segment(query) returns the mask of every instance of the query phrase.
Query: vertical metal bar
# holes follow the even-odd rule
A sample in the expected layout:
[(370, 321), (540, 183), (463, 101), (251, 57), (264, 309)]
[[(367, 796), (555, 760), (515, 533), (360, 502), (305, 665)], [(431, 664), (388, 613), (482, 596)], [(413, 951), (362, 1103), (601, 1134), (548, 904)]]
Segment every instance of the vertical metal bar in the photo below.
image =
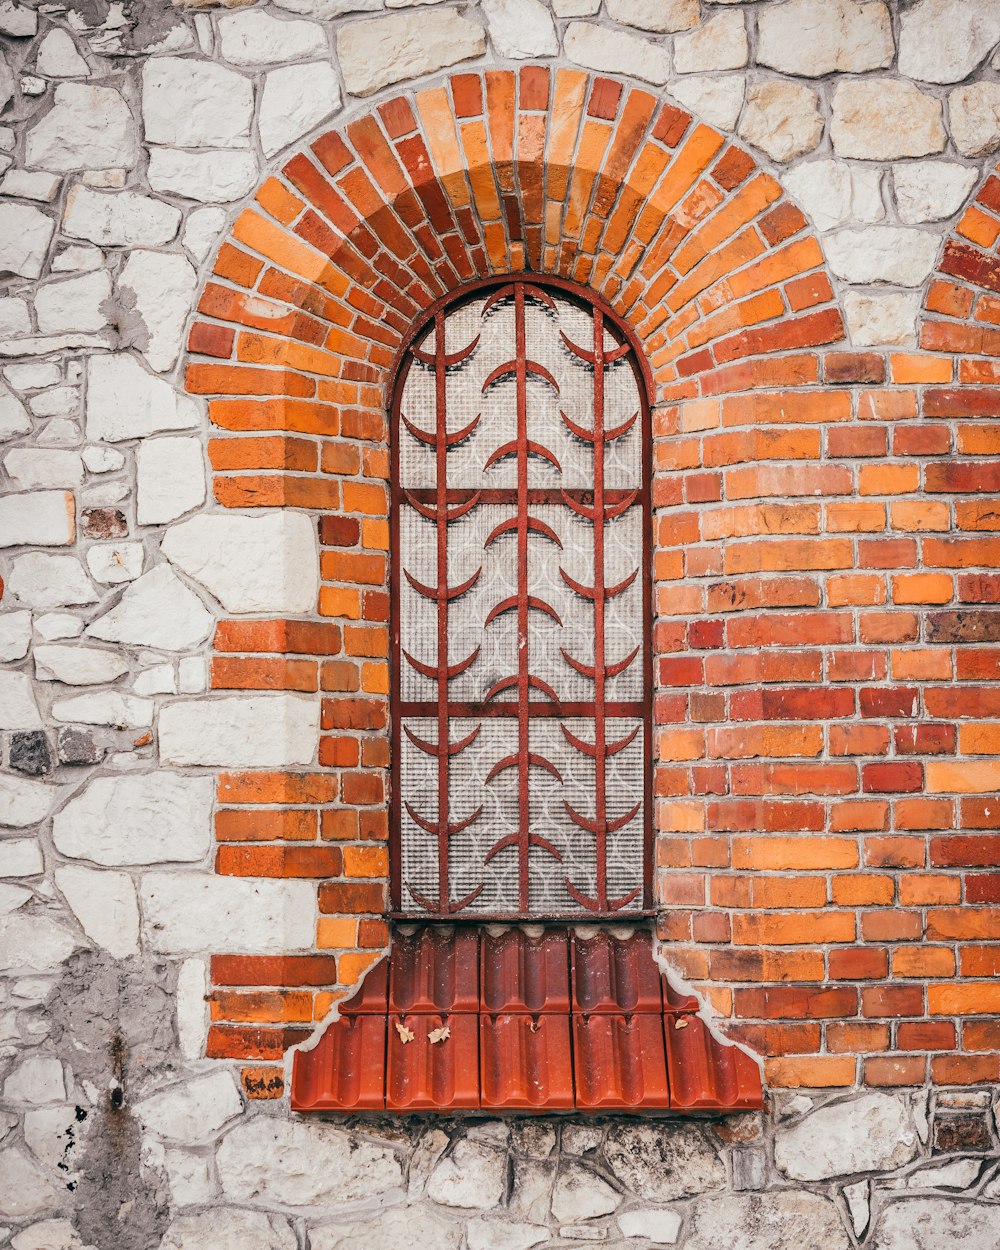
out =
[(446, 913), (450, 897), (449, 864), (450, 765), (449, 750), (448, 609), (447, 533), (448, 529), (447, 484), (447, 381), (444, 309), (435, 313), (435, 380), (436, 440), (435, 455), (437, 583), (437, 730), (438, 756), (437, 761), (438, 783), (438, 899), (441, 912)]
[(605, 370), (603, 313), (595, 308), (593, 314), (594, 338), (594, 404), (593, 423), (594, 529), (593, 550), (594, 578), (593, 587), (595, 680), (594, 707), (595, 741), (595, 816), (596, 898), (598, 911), (607, 911), (607, 826), (605, 706), (606, 702), (605, 599), (605, 576), (604, 553), (605, 523), (604, 459), (605, 451), (604, 374)]
[(518, 695), (518, 769), (519, 787), (518, 842), (519, 904), (521, 911), (526, 913), (529, 908), (530, 825), (529, 744), (530, 719), (529, 714), (528, 551), (528, 465), (525, 294), (523, 283), (514, 282), (517, 427), (516, 436), (517, 473), (518, 643), (517, 691)]

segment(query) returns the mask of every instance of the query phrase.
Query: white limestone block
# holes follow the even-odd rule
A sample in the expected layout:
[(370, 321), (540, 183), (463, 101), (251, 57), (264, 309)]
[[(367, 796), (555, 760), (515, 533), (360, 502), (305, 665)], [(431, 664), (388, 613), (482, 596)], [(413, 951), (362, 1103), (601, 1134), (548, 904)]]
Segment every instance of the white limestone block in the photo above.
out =
[(747, 63), (749, 48), (743, 12), (727, 11), (719, 13), (697, 28), (677, 36), (674, 41), (674, 70), (679, 73), (694, 73), (743, 68)]
[[(711, 1196), (693, 1205), (686, 1214), (685, 1250), (715, 1250), (732, 1247), (741, 1250), (773, 1250), (780, 1246), (793, 1246), (803, 1250), (850, 1250), (851, 1244), (837, 1208), (830, 1199), (807, 1191), (786, 1190), (772, 1193), (735, 1193)], [(905, 1250), (916, 1250), (911, 1244)]]
[(73, 244), (66, 247), (55, 256), (51, 266), (52, 272), (88, 272), (102, 267), (105, 261), (105, 254), (98, 248), (90, 244)]
[(178, 972), (177, 987), (175, 1000), (178, 1036), (181, 1052), (189, 1061), (202, 1058), (209, 1019), (207, 997), (209, 988), (207, 963), (204, 959), (190, 958), (183, 961)]
[(174, 666), (170, 664), (157, 664), (143, 671), (133, 682), (133, 689), (136, 694), (146, 697), (153, 694), (164, 693), (177, 693)]
[(251, 82), (241, 74), (208, 61), (169, 57), (155, 57), (146, 61), (142, 73), (143, 120), (147, 142), (177, 147), (212, 148), (248, 147), (250, 123), (253, 111), (253, 91)]
[(0, 1151), (0, 1216), (17, 1220), (23, 1220), (51, 1210), (59, 1205), (60, 1198), (37, 1165), (16, 1146)]
[(642, 1238), (651, 1242), (655, 1245), (671, 1245), (677, 1242), (682, 1222), (681, 1217), (677, 1212), (663, 1209), (634, 1209), (617, 1217), (618, 1224), (624, 1236)]
[(199, 263), (205, 260), (214, 246), (225, 226), (226, 218), (224, 209), (207, 207), (192, 212), (188, 217), (183, 230), (182, 241), (185, 248)]
[(788, 170), (783, 179), (787, 191), (811, 218), (818, 229), (824, 231), (849, 223), (872, 223), (883, 220), (885, 213), (881, 192), (881, 170), (866, 165), (822, 159), (798, 164)]
[(11, 1240), (10, 1244), (13, 1250), (95, 1250), (94, 1247), (85, 1246), (68, 1219), (45, 1219), (26, 1227)]
[(17, 839), (0, 839), (0, 878), (22, 878), (40, 875), (44, 870), (44, 862), (40, 846), (34, 838), (19, 838)]
[(60, 175), (39, 171), (10, 169), (0, 181), (0, 196), (31, 199), (45, 203), (50, 203), (55, 199), (62, 181)]
[(564, 50), (567, 57), (579, 65), (605, 73), (619, 73), (633, 76), (658, 85), (666, 83), (670, 73), (670, 60), (668, 51), (663, 47), (624, 31), (619, 31), (584, 22), (572, 22), (564, 35)]
[(800, 84), (777, 80), (752, 83), (748, 91), (747, 104), (737, 132), (746, 142), (762, 150), (775, 161), (786, 162), (817, 148), (823, 133), (823, 120), (819, 110), (819, 98), (814, 90)]
[(27, 132), (25, 163), (28, 167), (58, 172), (79, 169), (133, 168), (138, 154), (138, 134), (130, 110), (119, 92), (111, 88), (66, 82), (56, 86), (54, 107)]
[(213, 1137), (231, 1120), (243, 1111), (243, 1102), (231, 1074), (225, 1071), (216, 1071), (170, 1087), (144, 1099), (135, 1106), (135, 1112), (146, 1130), (160, 1138), (187, 1143), (203, 1141)]
[(8, 296), (0, 297), (0, 335), (9, 336), (17, 336), (30, 333), (30, 318), (27, 304), (24, 299)]
[(36, 64), (37, 72), (45, 77), (56, 78), (73, 78), (89, 76), (89, 67), (79, 52), (70, 34), (61, 28), (56, 27), (51, 29), (39, 44)]
[(31, 422), (27, 412), (21, 401), (4, 386), (0, 383), (0, 441), (6, 441), (31, 431)]
[(319, 559), (316, 533), (311, 518), (301, 512), (275, 511), (251, 517), (230, 512), (198, 515), (171, 527), (162, 539), (161, 550), (170, 561), (217, 598), (228, 611), (243, 613), (274, 613), (299, 614), (314, 611), (319, 590)]
[[(373, 1213), (343, 1216), (328, 1223), (310, 1226), (310, 1250), (367, 1250), (374, 1247), (406, 1246), (410, 1250), (458, 1250), (462, 1243), (462, 1224), (443, 1217), (427, 1205), (412, 1205), (392, 1207)], [(513, 1239), (509, 1230), (526, 1228), (496, 1221), (489, 1226), (497, 1228), (497, 1238), (489, 1245), (489, 1250), (517, 1250), (522, 1243)], [(548, 1240), (547, 1230), (535, 1227), (536, 1239), (530, 1245), (538, 1244), (537, 1234), (541, 1233), (541, 1240)], [(469, 1250), (475, 1250), (471, 1222), (469, 1228)]]
[(859, 73), (892, 65), (894, 46), (888, 6), (878, 0), (859, 3), (855, 0), (791, 0), (780, 6), (762, 6), (757, 15), (758, 31), (757, 62), (784, 73), (818, 78), (833, 72)]
[(205, 640), (213, 625), (213, 618), (196, 595), (178, 579), (168, 565), (159, 565), (129, 585), (117, 606), (87, 627), (86, 636), (130, 645), (170, 651), (183, 651)]
[(0, 968), (23, 975), (45, 975), (57, 971), (80, 945), (75, 936), (62, 925), (45, 916), (14, 913), (0, 917)]
[(83, 464), (90, 473), (101, 474), (118, 470), (124, 465), (124, 455), (116, 449), (98, 445), (94, 445), (85, 448), (82, 453)]
[(271, 156), (308, 132), (339, 109), (341, 101), (339, 85), (332, 66), (324, 62), (314, 62), (304, 65), (288, 66), (273, 70), (266, 75), (260, 108), (259, 127), (261, 142), (265, 155)]
[(274, 0), (278, 8), (300, 15), (326, 20), (349, 13), (353, 14), (381, 9), (383, 5), (382, 0)]
[(229, 696), (207, 699), (189, 699), (168, 704), (161, 709), (159, 727), (160, 758), (163, 763), (179, 766), (219, 766), (249, 768), (278, 768), (312, 763), (317, 749), (319, 725), (319, 700), (283, 693)]
[(88, 693), (57, 701), (52, 705), (51, 714), (55, 720), (68, 723), (100, 725), (118, 728), (142, 728), (150, 726), (153, 720), (154, 706), (151, 701), (113, 691)]
[(872, 160), (887, 160), (928, 155), (943, 150), (946, 140), (940, 101), (905, 80), (881, 78), (846, 80), (839, 83), (834, 93), (832, 104), (831, 138), (836, 155)]
[(495, 50), (500, 56), (519, 59), (537, 56), (552, 56), (558, 52), (558, 42), (550, 10), (538, 0), (483, 0), (483, 9), (490, 37)]
[(43, 283), (38, 289), (34, 300), (39, 331), (44, 334), (55, 334), (77, 331), (101, 331), (108, 325), (108, 310), (111, 297), (111, 275), (105, 271), (94, 271), (81, 276)]
[(91, 356), (88, 360), (87, 417), (87, 438), (112, 442), (140, 438), (159, 432), (196, 428), (200, 419), (199, 407), (191, 397), (180, 395), (168, 382), (149, 374), (132, 356), (124, 355)]
[(96, 602), (98, 596), (76, 556), (30, 552), (13, 559), (7, 589), (29, 608), (48, 609), (69, 606), (82, 606)]
[(671, 83), (671, 94), (682, 106), (710, 125), (726, 130), (734, 129), (744, 102), (745, 90), (745, 79), (739, 75), (712, 76), (708, 75), (690, 75)]
[(40, 276), (55, 227), (53, 219), (30, 205), (5, 203), (0, 205), (0, 274), (10, 274), (33, 279)]
[[(58, 1106), (38, 1108), (28, 1111), (24, 1118), (24, 1135), (26, 1144), (34, 1157), (52, 1169), (57, 1169), (68, 1185), (79, 1178), (76, 1169), (92, 1120), (77, 1120), (77, 1107), (71, 1104)], [(73, 1235), (72, 1240), (54, 1242), (50, 1236), (53, 1232), (59, 1235), (61, 1221), (47, 1221), (51, 1229), (25, 1230), (21, 1236), (22, 1243), (38, 1250), (48, 1250), (53, 1245), (59, 1250), (82, 1247), (82, 1242)], [(53, 1222), (58, 1226), (51, 1230)]]
[(163, 372), (173, 368), (180, 350), (185, 323), (194, 299), (196, 284), (196, 273), (187, 259), (180, 255), (141, 250), (135, 250), (130, 253), (117, 280), (123, 301), (138, 317), (140, 324), (129, 336), (154, 371)]
[(847, 291), (843, 297), (844, 316), (852, 344), (856, 347), (879, 346), (914, 346), (916, 334), (915, 328), (920, 304), (919, 293)]
[(959, 211), (979, 177), (979, 172), (976, 168), (938, 160), (929, 160), (897, 165), (893, 169), (893, 182), (900, 219), (907, 224), (916, 224), (948, 218)]
[(364, 1199), (395, 1195), (402, 1185), (402, 1171), (398, 1157), (391, 1148), (356, 1139), (339, 1126), (312, 1120), (284, 1120), (271, 1116), (258, 1116), (236, 1126), (227, 1134), (217, 1152), (217, 1165), (225, 1196), (240, 1203), (248, 1200), (289, 1207), (336, 1206)]
[(76, 865), (63, 865), (54, 872), (57, 885), (89, 939), (116, 958), (126, 958), (139, 952), (139, 914), (135, 886), (127, 873), (91, 869)]
[(47, 641), (52, 641), (64, 638), (77, 637), (82, 633), (83, 621), (78, 617), (69, 613), (50, 612), (38, 617), (35, 621), (35, 630), (38, 635)]
[(411, 13), (400, 12), (386, 17), (352, 22), (342, 27), (337, 36), (337, 53), (348, 94), (366, 96), (388, 85), (433, 73), (464, 60), (481, 55), (485, 50), (485, 35), (481, 26), (460, 16), (453, 9), (431, 10)]
[[(253, 189), (259, 176), (256, 156), (250, 150), (218, 149), (197, 152), (158, 147), (150, 149), (148, 174), (149, 184), (153, 190), (173, 194), (207, 204), (226, 203), (239, 199)], [(185, 240), (190, 232), (190, 221), (185, 226)]]
[(74, 685), (102, 684), (113, 680), (128, 671), (128, 665), (117, 652), (86, 647), (76, 647), (54, 644), (36, 646), (33, 653), (36, 679)]
[[(698, 25), (700, 19), (699, 0), (607, 0), (606, 8), (610, 17), (618, 22), (646, 30), (661, 33), (688, 30)], [(568, 17), (587, 16), (596, 12), (600, 5), (589, 0), (555, 0), (554, 9), (558, 16)]]
[(21, 828), (33, 825), (45, 819), (60, 796), (61, 787), (10, 773), (0, 773), (0, 826)]
[(935, 233), (907, 227), (872, 226), (859, 229), (843, 229), (830, 234), (824, 240), (828, 264), (836, 275), (851, 283), (863, 284), (884, 282), (907, 287), (918, 287), (933, 269), (940, 240)]
[(902, 12), (900, 20), (899, 70), (904, 76), (926, 82), (942, 84), (960, 82), (985, 60), (1000, 39), (1000, 7), (991, 0), (922, 0)]
[(948, 97), (951, 135), (959, 152), (969, 158), (992, 154), (1000, 145), (1000, 83), (990, 82), (978, 82), (953, 90)]
[(64, 1067), (59, 1058), (29, 1054), (6, 1078), (3, 1085), (3, 1100), (14, 1104), (37, 1106), (65, 1101), (69, 1094)]
[[(553, 10), (556, 16), (566, 18), (591, 16), (597, 13), (600, 8), (600, 0), (553, 0)], [(631, 9), (633, 0), (609, 0), (608, 11), (617, 21), (627, 21), (624, 17), (616, 15), (610, 5), (615, 2), (619, 7), (626, 6)], [(639, 0), (640, 4), (649, 3), (658, 8), (661, 0)], [(640, 25), (638, 21), (629, 20), (629, 24)], [(665, 0), (668, 4), (672, 0)]]
[(14, 0), (0, 0), (0, 34), (8, 35), (17, 38), (25, 38), (34, 36), (37, 32), (38, 26), (38, 16), (36, 11)]
[(151, 949), (165, 954), (236, 953), (249, 950), (264, 954), (311, 948), (315, 940), (316, 884), (302, 880), (253, 879), (219, 876), (210, 873), (153, 871), (144, 874), (140, 887), (143, 942)]
[[(216, 1202), (210, 1210), (179, 1215), (169, 1224), (159, 1250), (251, 1250), (296, 1250), (297, 1239), (285, 1217), (267, 1212), (220, 1206)], [(171, 1174), (171, 1188), (176, 1202), (177, 1187)], [(167, 1151), (168, 1169), (170, 1156), (180, 1152)]]
[(34, 695), (30, 678), (24, 673), (9, 671), (0, 671), (0, 730), (21, 730), (38, 729), (43, 726)]
[(69, 191), (63, 221), (63, 232), (72, 237), (81, 238), (100, 246), (155, 247), (168, 243), (176, 236), (182, 215), (176, 207), (134, 191), (101, 191), (78, 185)]
[(219, 16), (217, 25), (220, 51), (223, 59), (235, 65), (257, 67), (328, 56), (329, 52), (326, 33), (321, 25), (308, 21), (277, 18), (262, 10), (243, 10)]
[(86, 556), (88, 570), (96, 582), (113, 585), (133, 581), (141, 575), (145, 556), (143, 545), (137, 542), (124, 542), (94, 545), (88, 548)]
[(823, 1107), (795, 1121), (778, 1122), (775, 1137), (775, 1163), (783, 1173), (793, 1179), (813, 1181), (839, 1175), (895, 1169), (915, 1158), (920, 1146), (912, 1105), (908, 1096), (873, 1091), (857, 1098)]
[(57, 851), (66, 856), (108, 866), (201, 861), (212, 843), (211, 814), (214, 789), (212, 778), (183, 776), (165, 771), (95, 778), (58, 813), (53, 820), (53, 841)]
[[(467, 1227), (468, 1250), (529, 1250), (549, 1240), (549, 1230), (536, 1224), (510, 1223), (507, 1220), (476, 1218), (469, 1220)], [(331, 1245), (336, 1246), (335, 1240)]]
[(76, 451), (32, 448), (16, 448), (7, 452), (3, 458), (4, 467), (16, 487), (23, 490), (79, 486), (83, 479), (83, 467), (80, 454)]
[(23, 658), (27, 653), (31, 637), (31, 612), (26, 611), (11, 611), (0, 614), (0, 662), (7, 662)]
[(621, 1203), (621, 1196), (605, 1181), (592, 1171), (577, 1164), (570, 1164), (561, 1170), (554, 1186), (551, 1202), (552, 1214), (561, 1225), (589, 1219), (613, 1213)]
[(907, 1197), (900, 1201), (888, 1201), (875, 1218), (869, 1243), (873, 1250), (991, 1250), (996, 1241), (996, 1203), (974, 1201), (956, 1202), (953, 1195), (929, 1197)]

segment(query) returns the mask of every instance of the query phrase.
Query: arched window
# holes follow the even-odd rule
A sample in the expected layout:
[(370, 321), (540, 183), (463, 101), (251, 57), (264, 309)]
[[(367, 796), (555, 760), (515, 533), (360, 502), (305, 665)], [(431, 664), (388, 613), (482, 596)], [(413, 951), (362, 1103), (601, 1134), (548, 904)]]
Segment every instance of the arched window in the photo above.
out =
[(473, 289), (439, 307), (416, 328), (400, 361), (393, 397), (392, 476), (393, 731), (392, 908), (398, 918), (580, 919), (649, 913), (651, 906), (650, 412), (643, 368), (632, 339), (611, 312), (574, 286), (524, 275)]

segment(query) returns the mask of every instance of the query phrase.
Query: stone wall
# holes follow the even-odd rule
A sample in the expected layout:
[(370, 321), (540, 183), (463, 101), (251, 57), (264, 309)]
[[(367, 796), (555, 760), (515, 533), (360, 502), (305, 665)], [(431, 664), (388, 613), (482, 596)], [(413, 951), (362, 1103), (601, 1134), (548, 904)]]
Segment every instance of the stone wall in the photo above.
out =
[[(992, 1089), (1000, 1074), (997, 1004), (997, 685), (996, 414), (998, 182), (1000, 13), (990, 0), (746, 0), (481, 0), (281, 0), (266, 4), (0, 3), (0, 578), (0, 1244), (19, 1250), (361, 1250), (395, 1243), (489, 1250), (550, 1245), (936, 1248), (993, 1246), (1000, 1189)], [(766, 1114), (703, 1121), (362, 1119), (330, 1124), (288, 1112), (283, 1063), (385, 947), (385, 386), (396, 342), (422, 306), (470, 276), (528, 264), (602, 290), (640, 332), (656, 379), (659, 929), (667, 962), (703, 995), (706, 1016), (762, 1054), (772, 1095)], [(671, 200), (670, 180), (687, 160), (689, 183)]]

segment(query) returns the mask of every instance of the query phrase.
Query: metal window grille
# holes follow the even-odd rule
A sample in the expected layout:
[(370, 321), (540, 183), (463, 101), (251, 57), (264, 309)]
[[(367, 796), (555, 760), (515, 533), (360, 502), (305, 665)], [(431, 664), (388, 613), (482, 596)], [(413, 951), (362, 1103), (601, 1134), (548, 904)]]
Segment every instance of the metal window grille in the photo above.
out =
[(437, 309), (404, 352), (393, 397), (392, 522), (393, 761), (392, 888), (394, 915), (424, 919), (579, 919), (643, 914), (651, 909), (650, 417), (642, 371), (634, 343), (611, 315), (575, 289), (516, 277)]

